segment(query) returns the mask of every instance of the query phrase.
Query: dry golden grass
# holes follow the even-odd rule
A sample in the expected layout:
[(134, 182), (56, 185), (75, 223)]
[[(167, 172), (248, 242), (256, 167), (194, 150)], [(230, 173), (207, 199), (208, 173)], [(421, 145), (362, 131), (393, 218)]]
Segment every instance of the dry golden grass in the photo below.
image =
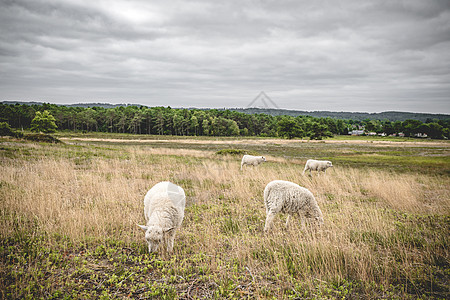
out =
[[(402, 219), (402, 214), (448, 216), (450, 212), (449, 178), (418, 174), (397, 174), (386, 171), (335, 167), (320, 175), (302, 176), (303, 161), (268, 157), (268, 162), (257, 167), (246, 167), (240, 172), (240, 158), (228, 156), (217, 156), (213, 152), (181, 149), (156, 149), (137, 146), (123, 146), (118, 153), (83, 158), (71, 156), (72, 148), (33, 146), (30, 150), (57, 151), (59, 155), (43, 155), (30, 159), (25, 156), (2, 160), (0, 203), (1, 216), (0, 237), (5, 238), (20, 230), (48, 234), (48, 244), (58, 243), (52, 236), (64, 236), (73, 244), (81, 244), (91, 240), (101, 242), (111, 238), (122, 241), (130, 247), (136, 244), (145, 245), (143, 234), (136, 225), (144, 223), (143, 198), (147, 190), (159, 181), (169, 180), (182, 186), (187, 193), (187, 208), (184, 223), (175, 240), (174, 256), (182, 261), (200, 252), (209, 269), (205, 272), (225, 281), (240, 274), (247, 279), (246, 291), (256, 297), (266, 297), (266, 292), (277, 297), (285, 297), (280, 287), (298, 293), (297, 289), (301, 288), (313, 291), (325, 282), (351, 280), (388, 286), (409, 277), (416, 264), (425, 264), (440, 251), (439, 255), (449, 259), (448, 249), (425, 243), (417, 251), (408, 240), (410, 231), (400, 232), (406, 226), (413, 226), (408, 219)], [(266, 184), (275, 179), (290, 180), (313, 191), (324, 215), (325, 224), (318, 232), (302, 227), (294, 217), (288, 229), (284, 229), (285, 216), (276, 217), (272, 234), (263, 235), (265, 215), (262, 192)], [(230, 275), (230, 266), (236, 265), (236, 271)]]

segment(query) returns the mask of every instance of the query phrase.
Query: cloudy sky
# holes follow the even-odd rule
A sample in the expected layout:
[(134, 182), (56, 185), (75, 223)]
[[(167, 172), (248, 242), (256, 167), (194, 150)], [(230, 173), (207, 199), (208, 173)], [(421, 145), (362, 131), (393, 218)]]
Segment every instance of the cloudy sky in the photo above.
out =
[[(450, 113), (450, 0), (426, 0), (320, 1), (264, 1), (206, 1), (70, 0), (0, 0), (0, 100), (41, 101), (62, 104), (98, 102), (141, 104), (151, 106), (192, 107), (246, 107), (262, 90), (282, 109), (377, 112), (392, 110), (417, 112)], [(254, 106), (263, 106), (262, 101), (256, 101)]]

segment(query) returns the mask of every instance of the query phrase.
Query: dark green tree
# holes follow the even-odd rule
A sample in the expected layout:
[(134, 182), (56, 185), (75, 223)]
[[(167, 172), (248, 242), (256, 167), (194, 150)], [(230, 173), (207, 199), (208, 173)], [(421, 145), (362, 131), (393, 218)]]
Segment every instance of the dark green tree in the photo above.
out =
[(78, 117), (82, 124), (82, 130), (91, 131), (94, 127), (97, 128), (97, 120), (96, 111), (91, 108), (87, 108), (80, 112)]
[(365, 127), (366, 131), (371, 132), (380, 132), (381, 130), (381, 128), (376, 120), (365, 120)]
[(443, 139), (444, 137), (444, 130), (443, 126), (439, 125), (438, 123), (432, 122), (433, 123), (424, 124), (421, 127), (422, 131), (427, 134), (428, 137), (435, 139)]
[(402, 122), (400, 121), (396, 121), (392, 124), (394, 132), (395, 133), (397, 134), (403, 131), (403, 129)]
[(143, 118), (144, 120), (144, 115), (142, 111), (140, 110), (136, 110), (134, 114), (134, 115), (130, 121), (128, 128), (129, 131), (135, 134), (141, 133), (141, 125)]
[(202, 126), (203, 134), (207, 136), (210, 135), (210, 126), (211, 128), (210, 124), (211, 124), (208, 119), (204, 119), (202, 122)]
[(284, 137), (290, 139), (294, 138), (295, 137), (302, 137), (303, 135), (303, 131), (302, 129), (293, 117), (287, 116), (281, 118), (278, 122), (277, 127), (277, 132), (280, 137)]
[(419, 129), (422, 124), (422, 122), (417, 120), (409, 119), (402, 122), (403, 131), (405, 135), (411, 137), (415, 135), (413, 134), (419, 133)]
[(240, 131), (236, 121), (232, 120), (228, 120), (227, 129), (227, 136), (238, 136), (240, 133)]
[(333, 136), (331, 132), (330, 132), (325, 124), (321, 124), (317, 122), (313, 122), (311, 128), (311, 129), (308, 134), (309, 138), (311, 139), (320, 140), (324, 137), (329, 137)]
[(396, 132), (395, 131), (393, 124), (390, 121), (386, 120), (388, 121), (384, 121), (383, 125), (382, 123), (383, 131), (386, 135), (390, 135)]
[(192, 115), (190, 119), (190, 130), (191, 134), (196, 136), (198, 135), (198, 131), (199, 125), (198, 118), (194, 115)]

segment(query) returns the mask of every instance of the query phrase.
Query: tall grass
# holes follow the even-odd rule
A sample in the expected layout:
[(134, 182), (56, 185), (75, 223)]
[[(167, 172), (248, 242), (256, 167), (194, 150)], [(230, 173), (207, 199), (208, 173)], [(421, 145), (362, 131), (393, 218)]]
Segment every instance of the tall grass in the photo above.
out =
[[(173, 258), (176, 262), (170, 274), (185, 278), (190, 274), (209, 282), (208, 288), (224, 296), (241, 291), (241, 296), (266, 297), (327, 297), (357, 295), (383, 298), (385, 292), (395, 292), (398, 297), (423, 295), (434, 296), (432, 278), (449, 266), (448, 230), (450, 207), (449, 177), (426, 174), (397, 174), (390, 171), (336, 167), (328, 170), (326, 174), (301, 175), (303, 161), (268, 156), (268, 162), (257, 167), (245, 167), (241, 172), (239, 158), (228, 156), (216, 156), (213, 152), (181, 149), (155, 149), (144, 146), (122, 146), (118, 152), (113, 149), (89, 149), (96, 155), (82, 156), (78, 148), (63, 146), (41, 146), (22, 144), (33, 154), (19, 154), (13, 159), (5, 157), (1, 160), (0, 185), (0, 235), (2, 240), (10, 238), (19, 232), (26, 232), (42, 237), (49, 247), (63, 247), (76, 251), (77, 247), (88, 247), (104, 244), (109, 240), (120, 241), (123, 245), (145, 255), (145, 241), (142, 233), (136, 225), (144, 223), (143, 198), (147, 190), (159, 181), (169, 180), (184, 187), (187, 195), (187, 207), (184, 222), (176, 237)], [(299, 220), (294, 218), (288, 229), (284, 227), (285, 216), (276, 217), (273, 233), (263, 234), (265, 215), (262, 192), (266, 184), (276, 179), (293, 181), (311, 190), (323, 211), (325, 223), (319, 231), (301, 227)], [(437, 295), (445, 295), (445, 287), (436, 278)], [(61, 246), (60, 236), (67, 243)], [(429, 275), (417, 275), (426, 271)]]

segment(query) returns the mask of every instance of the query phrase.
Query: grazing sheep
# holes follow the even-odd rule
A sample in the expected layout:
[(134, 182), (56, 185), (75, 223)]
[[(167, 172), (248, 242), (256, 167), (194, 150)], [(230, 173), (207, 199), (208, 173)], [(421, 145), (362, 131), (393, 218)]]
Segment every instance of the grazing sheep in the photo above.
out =
[(166, 244), (168, 252), (172, 252), (173, 248), (176, 231), (181, 225), (184, 215), (185, 203), (186, 199), (184, 190), (180, 187), (170, 182), (160, 182), (151, 188), (147, 193), (144, 199), (144, 213), (147, 225), (137, 225), (145, 231), (145, 238), (148, 243), (149, 253), (154, 252), (158, 250), (159, 245), (163, 242)]
[(288, 217), (286, 223), (286, 228), (287, 226), (291, 215), (296, 214), (302, 217), (302, 225), (304, 225), (304, 221), (303, 217), (310, 219), (318, 225), (323, 224), (323, 215), (313, 195), (309, 190), (289, 181), (275, 180), (266, 185), (264, 192), (264, 199), (266, 210), (266, 219), (264, 231), (267, 232), (271, 227), (274, 217), (279, 213), (287, 213)]
[(308, 170), (309, 170), (311, 175), (311, 170), (321, 172), (319, 171), (323, 171), (325, 174), (328, 167), (333, 167), (332, 162), (328, 161), (323, 161), (310, 159), (306, 161), (305, 167), (303, 173), (303, 174)]
[(266, 161), (265, 157), (261, 156), (244, 155), (241, 161), (241, 171), (243, 167), (243, 165), (251, 165), (256, 166), (260, 164), (261, 163)]

